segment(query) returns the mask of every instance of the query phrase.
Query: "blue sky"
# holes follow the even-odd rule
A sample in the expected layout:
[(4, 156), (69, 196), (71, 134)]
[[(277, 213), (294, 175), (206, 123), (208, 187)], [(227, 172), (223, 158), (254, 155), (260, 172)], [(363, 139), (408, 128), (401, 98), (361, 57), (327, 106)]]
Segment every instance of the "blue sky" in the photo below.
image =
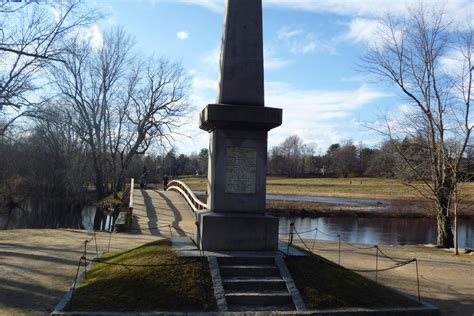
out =
[[(265, 98), (266, 106), (283, 108), (283, 125), (269, 132), (269, 148), (280, 143), (287, 137), (294, 134), (316, 147), (316, 152), (324, 152), (330, 144), (350, 139), (373, 147), (382, 139), (363, 126), (375, 120), (379, 111), (387, 111), (396, 116), (403, 108), (403, 102), (390, 87), (374, 80), (356, 69), (357, 64), (368, 46), (372, 44), (377, 18), (389, 12), (397, 16), (404, 16), (413, 1), (373, 0), (358, 1), (340, 0), (264, 0)], [(136, 1), (114, 0), (103, 0), (93, 2), (100, 10), (108, 13), (107, 18), (91, 30), (91, 36), (99, 38), (103, 29), (120, 24), (136, 41), (136, 49), (147, 55), (151, 54), (181, 62), (191, 78), (192, 88), (189, 93), (193, 110), (181, 131), (190, 137), (177, 136), (175, 145), (178, 152), (187, 153), (196, 152), (208, 146), (208, 133), (198, 129), (197, 113), (207, 104), (215, 102), (224, 4), (224, 0), (148, 0)], [(455, 18), (458, 22), (461, 16), (474, 12), (472, 2), (461, 0), (423, 2), (425, 6), (444, 7), (448, 18)]]

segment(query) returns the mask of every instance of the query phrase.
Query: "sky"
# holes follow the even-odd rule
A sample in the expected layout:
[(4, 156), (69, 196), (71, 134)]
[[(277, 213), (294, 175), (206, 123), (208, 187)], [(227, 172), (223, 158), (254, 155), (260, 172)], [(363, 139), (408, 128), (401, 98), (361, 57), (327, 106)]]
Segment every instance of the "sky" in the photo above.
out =
[[(269, 132), (269, 148), (280, 144), (289, 135), (297, 135), (316, 149), (316, 153), (324, 153), (329, 145), (350, 139), (356, 144), (362, 143), (368, 146), (375, 146), (382, 140), (381, 136), (370, 131), (366, 126), (375, 121), (380, 113), (387, 111), (394, 116), (401, 114), (405, 107), (404, 101), (394, 89), (358, 70), (362, 55), (373, 42), (378, 18), (388, 13), (401, 17), (406, 16), (414, 1), (374, 0), (263, 0), (263, 18), (265, 73), (265, 106), (283, 108), (283, 124)], [(180, 130), (185, 136), (176, 136), (174, 145), (179, 153), (192, 153), (208, 147), (208, 133), (198, 129), (198, 114), (208, 104), (216, 101), (220, 46), (224, 9), (224, 0), (97, 0), (91, 4), (107, 14), (105, 19), (89, 29), (91, 41), (100, 41), (102, 32), (107, 28), (119, 25), (135, 38), (137, 52), (181, 62), (190, 78), (191, 86), (189, 93), (192, 110)], [(423, 1), (426, 7), (444, 7), (447, 18), (459, 21), (474, 16), (474, 2), (467, 0), (452, 0), (447, 1)]]

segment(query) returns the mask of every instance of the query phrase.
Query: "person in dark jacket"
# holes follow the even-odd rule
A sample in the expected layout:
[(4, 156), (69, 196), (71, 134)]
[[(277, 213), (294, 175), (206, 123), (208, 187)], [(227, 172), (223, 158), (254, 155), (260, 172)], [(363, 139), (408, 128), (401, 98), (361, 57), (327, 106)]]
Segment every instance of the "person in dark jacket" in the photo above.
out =
[(163, 188), (165, 192), (169, 181), (169, 177), (165, 174), (163, 178)]

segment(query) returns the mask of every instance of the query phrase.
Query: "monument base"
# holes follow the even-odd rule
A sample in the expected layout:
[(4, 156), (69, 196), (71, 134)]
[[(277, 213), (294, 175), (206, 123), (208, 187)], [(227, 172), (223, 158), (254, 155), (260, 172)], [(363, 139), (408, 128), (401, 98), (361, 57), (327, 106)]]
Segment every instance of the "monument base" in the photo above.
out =
[(278, 238), (279, 220), (275, 217), (266, 215), (233, 213), (219, 213), (208, 211), (202, 211), (197, 214), (197, 222), (196, 241), (202, 250), (211, 251), (223, 250), (232, 251), (253, 251), (278, 250)]

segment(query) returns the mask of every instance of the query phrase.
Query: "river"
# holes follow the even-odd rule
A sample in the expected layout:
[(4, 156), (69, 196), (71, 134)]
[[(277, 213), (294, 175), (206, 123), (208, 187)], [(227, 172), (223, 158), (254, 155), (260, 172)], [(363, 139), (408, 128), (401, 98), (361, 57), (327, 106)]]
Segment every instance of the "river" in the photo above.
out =
[[(340, 234), (343, 241), (354, 243), (385, 245), (422, 244), (436, 244), (437, 229), (435, 220), (424, 218), (373, 218), (339, 217), (301, 218), (282, 218), (280, 220), (280, 234), (287, 234), (289, 231), (290, 223), (294, 222), (296, 231), (301, 232), (311, 230), (317, 227), (319, 231), (300, 234), (305, 239), (338, 240), (337, 234)], [(463, 219), (459, 221), (458, 229), (459, 247), (473, 249), (474, 247), (474, 219)]]
[[(436, 224), (435, 220), (424, 218), (378, 218), (336, 217), (304, 218), (282, 218), (280, 220), (280, 233), (284, 234), (288, 233), (290, 223), (294, 221), (296, 230), (300, 232), (318, 228), (318, 233), (313, 232), (303, 234), (302, 237), (306, 239), (338, 240), (338, 238), (333, 236), (340, 234), (343, 241), (366, 244), (390, 244), (394, 245), (411, 244), (436, 244)], [(32, 212), (28, 212), (19, 216), (15, 216), (10, 223), (9, 228), (32, 228), (55, 227), (65, 227), (78, 228), (79, 225), (86, 229), (91, 229), (95, 211), (95, 207), (85, 207), (82, 212), (82, 220), (79, 224), (75, 223), (71, 226), (67, 225), (41, 225), (37, 220), (37, 215), (33, 216)], [(469, 219), (461, 219), (459, 222), (458, 234), (459, 238), (459, 247), (473, 249), (474, 247), (474, 218)], [(372, 204), (375, 200), (368, 200), (360, 201), (356, 202)], [(344, 199), (343, 203), (353, 203), (354, 199)], [(4, 224), (1, 217), (0, 218), (0, 225)], [(48, 218), (54, 214), (43, 217)]]

